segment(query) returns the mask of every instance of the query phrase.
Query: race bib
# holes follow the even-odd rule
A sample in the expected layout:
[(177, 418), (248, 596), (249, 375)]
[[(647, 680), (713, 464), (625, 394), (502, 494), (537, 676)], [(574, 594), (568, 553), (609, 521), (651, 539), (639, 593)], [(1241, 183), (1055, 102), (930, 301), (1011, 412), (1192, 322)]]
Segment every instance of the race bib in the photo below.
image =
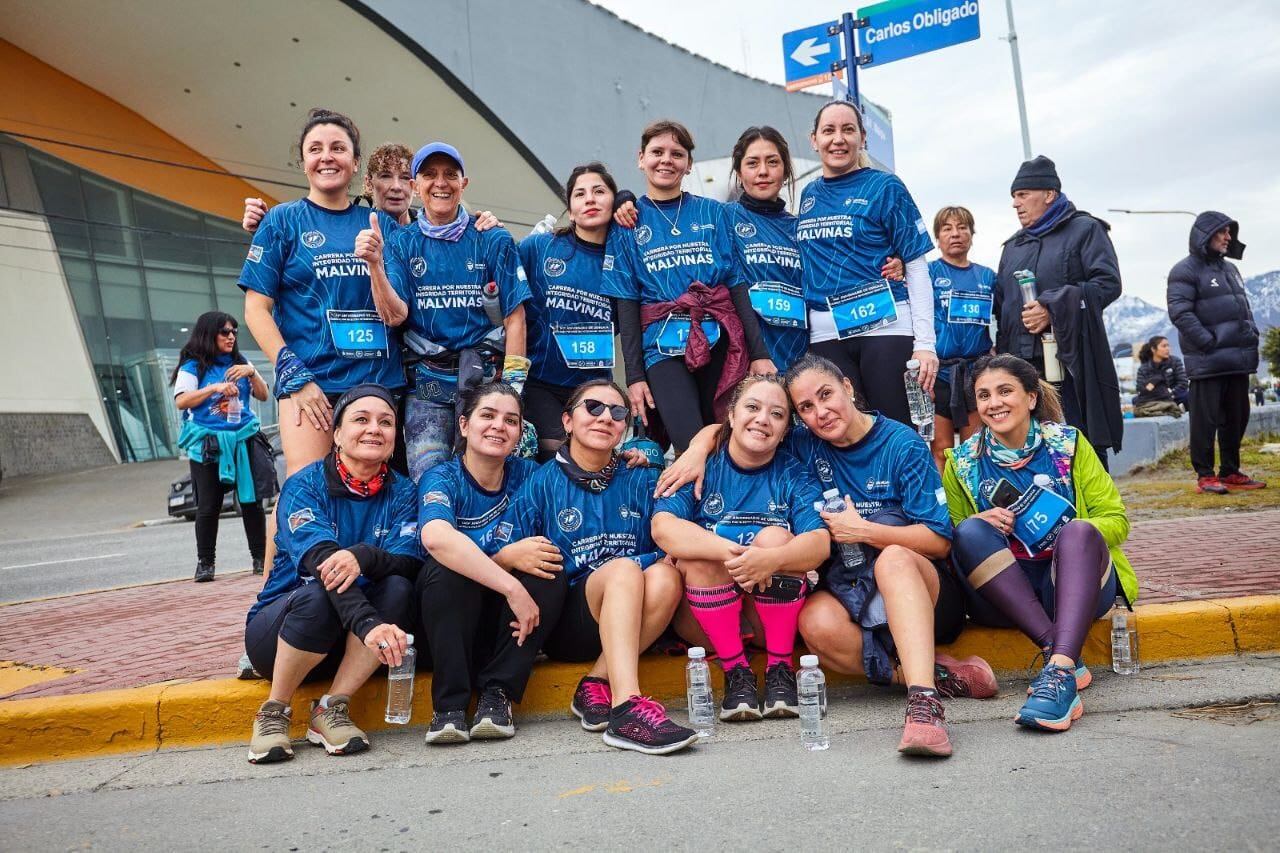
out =
[[(691, 320), (688, 314), (672, 313), (665, 318), (657, 336), (656, 345), (659, 354), (669, 357), (679, 357), (685, 354), (691, 327)], [(714, 348), (720, 337), (720, 326), (715, 320), (705, 319), (701, 321), (701, 326), (710, 346)]]
[(1062, 528), (1077, 516), (1074, 506), (1055, 491), (1032, 485), (1009, 509), (1015, 516), (1012, 534), (1023, 546), (1029, 555), (1035, 555), (1051, 549)]
[(775, 526), (790, 527), (787, 523), (771, 516), (758, 513), (740, 512), (727, 512), (711, 529), (716, 535), (744, 546), (750, 546), (761, 529), (767, 526)]
[(553, 335), (560, 352), (567, 366), (576, 369), (587, 369), (612, 368), (614, 364), (614, 337), (612, 324), (606, 323), (581, 323), (579, 324), (560, 324), (553, 327)]
[(948, 323), (957, 324), (989, 325), (992, 317), (992, 298), (991, 294), (972, 293), (952, 290), (950, 296), (947, 319)]
[(325, 312), (334, 346), (340, 357), (353, 359), (387, 358), (389, 354), (387, 330), (375, 310), (347, 310), (331, 309)]
[(799, 287), (782, 282), (772, 281), (762, 281), (751, 286), (749, 290), (750, 300), (753, 308), (765, 323), (775, 326), (790, 328), (807, 328), (807, 310)]
[(864, 334), (890, 325), (897, 320), (897, 312), (889, 282), (884, 278), (859, 285), (827, 300), (839, 339), (845, 339)]

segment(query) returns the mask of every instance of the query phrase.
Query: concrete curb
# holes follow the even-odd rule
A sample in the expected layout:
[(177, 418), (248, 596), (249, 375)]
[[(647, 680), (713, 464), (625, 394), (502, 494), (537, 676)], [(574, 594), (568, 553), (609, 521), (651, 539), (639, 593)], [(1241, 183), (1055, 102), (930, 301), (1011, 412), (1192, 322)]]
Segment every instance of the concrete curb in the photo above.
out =
[[(0, 702), (0, 765), (95, 757), (120, 753), (247, 742), (252, 717), (269, 692), (266, 682), (227, 679), (191, 682), (177, 681), (115, 691)], [(1280, 596), (1269, 595), (1148, 605), (1137, 608), (1143, 663), (1280, 651)], [(1015, 630), (970, 627), (957, 642), (941, 649), (955, 657), (981, 654), (997, 671), (1023, 674), (1037, 650)], [(565, 715), (584, 665), (544, 664), (536, 669), (518, 713), (528, 716)], [(641, 661), (641, 682), (647, 693), (666, 701), (684, 696), (683, 660), (649, 655)], [(352, 717), (369, 732), (388, 728), (381, 715), (386, 701), (385, 681), (375, 677), (352, 701)], [(1084, 659), (1100, 667), (1110, 659), (1109, 622), (1100, 619), (1091, 630), (1083, 652)], [(323, 693), (322, 685), (306, 685), (293, 698), (294, 735), (303, 734), (311, 701)], [(430, 673), (424, 673), (417, 679), (413, 724), (421, 727), (430, 717)], [(855, 681), (837, 675), (833, 681)]]

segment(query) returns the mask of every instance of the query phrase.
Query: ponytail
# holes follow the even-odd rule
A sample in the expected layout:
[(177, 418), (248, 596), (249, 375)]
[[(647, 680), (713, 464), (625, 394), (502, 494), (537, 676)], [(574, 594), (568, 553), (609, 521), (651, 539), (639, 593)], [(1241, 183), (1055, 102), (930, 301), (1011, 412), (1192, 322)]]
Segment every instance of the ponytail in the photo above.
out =
[(1038, 379), (1037, 404), (1031, 413), (1040, 421), (1051, 421), (1060, 423), (1065, 422), (1060, 395), (1052, 384), (1043, 379)]

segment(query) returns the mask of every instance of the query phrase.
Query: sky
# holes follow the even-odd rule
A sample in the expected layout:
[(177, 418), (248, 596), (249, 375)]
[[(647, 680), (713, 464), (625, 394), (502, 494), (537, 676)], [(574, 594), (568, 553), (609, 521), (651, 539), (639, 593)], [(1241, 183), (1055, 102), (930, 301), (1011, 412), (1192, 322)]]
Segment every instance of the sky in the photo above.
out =
[[(1280, 60), (1280, 2), (1239, 0), (1215, 3), (1174, 0), (1013, 0), (1033, 153), (1054, 159), (1066, 194), (1077, 206), (1109, 222), (1126, 291), (1162, 307), (1168, 269), (1187, 254), (1191, 215), (1125, 215), (1107, 209), (1223, 211), (1239, 221), (1247, 250), (1239, 268), (1246, 277), (1280, 268)], [(893, 115), (896, 167), (928, 221), (940, 206), (959, 203), (973, 211), (978, 225), (971, 259), (995, 268), (1002, 243), (1019, 227), (1009, 199), (1009, 185), (1023, 157), (1004, 1), (980, 0), (981, 39), (859, 72), (862, 95), (886, 107)], [(833, 19), (854, 9), (818, 0), (736, 0), (732, 3), (679, 0), (593, 0), (623, 18), (686, 49), (751, 76), (782, 84), (782, 33)]]

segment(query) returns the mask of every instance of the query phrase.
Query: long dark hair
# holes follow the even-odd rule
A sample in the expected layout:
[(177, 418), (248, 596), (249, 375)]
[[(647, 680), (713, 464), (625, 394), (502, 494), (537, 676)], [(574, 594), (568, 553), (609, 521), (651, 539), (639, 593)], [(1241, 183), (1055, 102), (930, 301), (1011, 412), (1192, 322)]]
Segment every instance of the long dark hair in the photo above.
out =
[[(221, 354), (218, 345), (218, 332), (228, 324), (238, 330), (238, 322), (232, 315), (219, 311), (210, 311), (199, 316), (192, 329), (188, 340), (180, 350), (178, 362), (169, 379), (170, 386), (174, 383), (182, 365), (191, 360), (197, 363), (197, 381), (202, 382), (207, 371)], [(230, 356), (233, 364), (248, 363), (247, 359), (241, 354), (238, 345), (238, 334)]]
[(763, 140), (773, 144), (777, 149), (782, 159), (784, 171), (783, 175), (789, 197), (794, 197), (795, 184), (793, 166), (788, 144), (780, 132), (768, 125), (748, 127), (739, 137), (732, 151), (731, 182), (736, 181), (741, 192), (745, 192), (739, 175), (746, 152), (750, 145), (756, 141)]
[[(482, 399), (490, 394), (497, 394), (510, 397), (516, 401), (519, 414), (523, 421), (524, 409), (522, 398), (515, 388), (509, 384), (501, 381), (491, 381), (480, 384), (461, 392), (459, 396), (461, 403), (459, 418), (471, 418)], [(459, 424), (456, 434), (454, 451), (459, 455), (466, 450), (466, 441)]]
[[(618, 190), (616, 181), (602, 162), (592, 161), (574, 167), (566, 181), (563, 196), (567, 211), (570, 206), (570, 201), (578, 180), (586, 174), (596, 174), (616, 197)], [(574, 225), (571, 223), (554, 231), (556, 236), (566, 236), (573, 231)]]
[(1037, 402), (1031, 414), (1041, 421), (1065, 422), (1060, 398), (1055, 388), (1041, 378), (1033, 365), (1014, 355), (1005, 353), (1001, 354), (984, 356), (978, 359), (969, 373), (969, 393), (973, 396), (977, 380), (987, 372), (999, 370), (1010, 374), (1027, 393), (1037, 394)]
[(1156, 335), (1148, 339), (1141, 347), (1138, 355), (1139, 361), (1144, 363), (1153, 361), (1154, 351), (1159, 344), (1167, 340), (1166, 336)]

